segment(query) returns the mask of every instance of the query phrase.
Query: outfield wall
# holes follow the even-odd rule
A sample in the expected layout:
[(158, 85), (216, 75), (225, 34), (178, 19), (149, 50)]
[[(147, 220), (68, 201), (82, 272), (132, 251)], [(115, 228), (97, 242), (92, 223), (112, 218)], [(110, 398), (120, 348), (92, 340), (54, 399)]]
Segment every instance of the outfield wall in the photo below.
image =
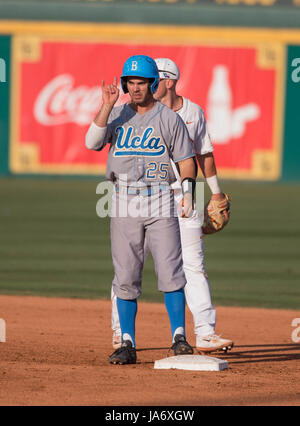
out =
[[(224, 178), (271, 181), (300, 179), (298, 129), (300, 82), (300, 28), (257, 28), (230, 26), (170, 25), (106, 22), (60, 22), (40, 20), (21, 20), (1, 19), (0, 24), (0, 57), (5, 65), (5, 81), (0, 82), (1, 101), (0, 106), (0, 174), (30, 175), (37, 174), (99, 175), (104, 173), (107, 154), (107, 148), (101, 154), (87, 151), (84, 146), (84, 136), (88, 127), (99, 107), (101, 96), (100, 83), (102, 78), (109, 82), (115, 75), (119, 76), (125, 59), (132, 54), (143, 53), (155, 57), (170, 57), (178, 63), (182, 73), (178, 88), (180, 93), (201, 105), (205, 112), (210, 132), (215, 148), (215, 155), (220, 176)], [(119, 103), (127, 101), (123, 94)], [(5, 1), (0, 0), (0, 12)]]
[(299, 28), (299, 20), (300, 0), (295, 0), (0, 0), (0, 19), (8, 19), (35, 20), (106, 23), (110, 22), (121, 23), (141, 23), (145, 24), (154, 23), (166, 25), (226, 26), (235, 27), (288, 28)]
[(9, 143), (9, 110), (10, 102), (9, 104), (10, 88), (10, 54), (11, 40), (10, 36), (6, 36), (0, 35), (0, 176), (5, 175), (9, 173), (8, 159)]

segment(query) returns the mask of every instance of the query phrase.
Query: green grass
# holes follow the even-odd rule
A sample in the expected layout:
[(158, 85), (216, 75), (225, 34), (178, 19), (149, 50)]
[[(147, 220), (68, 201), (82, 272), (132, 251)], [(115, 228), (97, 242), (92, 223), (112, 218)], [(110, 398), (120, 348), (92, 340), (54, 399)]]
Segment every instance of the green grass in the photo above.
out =
[[(1, 178), (0, 186), (0, 294), (23, 294), (88, 298), (109, 298), (113, 272), (110, 249), (109, 220), (97, 218), (96, 203), (100, 196), (96, 194), (97, 179), (67, 179)], [(206, 267), (209, 277), (214, 305), (252, 306), (274, 308), (300, 309), (300, 225), (299, 218), (300, 204), (299, 193), (300, 185), (224, 182), (223, 187), (233, 197), (231, 222), (223, 232), (205, 238)], [(152, 258), (145, 264), (142, 300), (163, 301), (163, 295), (157, 291)]]

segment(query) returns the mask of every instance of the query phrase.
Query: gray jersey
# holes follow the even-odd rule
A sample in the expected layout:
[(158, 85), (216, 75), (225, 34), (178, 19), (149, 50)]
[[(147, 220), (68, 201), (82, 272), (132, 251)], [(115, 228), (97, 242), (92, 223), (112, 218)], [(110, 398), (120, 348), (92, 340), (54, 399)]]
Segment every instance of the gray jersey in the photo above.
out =
[(152, 109), (143, 114), (139, 114), (128, 104), (113, 108), (109, 118), (104, 144), (111, 143), (107, 164), (106, 176), (108, 180), (115, 182), (122, 181), (122, 175), (127, 175), (127, 183), (131, 184), (135, 182), (148, 184), (160, 182), (166, 182), (170, 184), (176, 181), (175, 175), (170, 163), (170, 158), (176, 163), (194, 156), (194, 150), (190, 140), (188, 132), (182, 119), (173, 111), (159, 102), (156, 102)]

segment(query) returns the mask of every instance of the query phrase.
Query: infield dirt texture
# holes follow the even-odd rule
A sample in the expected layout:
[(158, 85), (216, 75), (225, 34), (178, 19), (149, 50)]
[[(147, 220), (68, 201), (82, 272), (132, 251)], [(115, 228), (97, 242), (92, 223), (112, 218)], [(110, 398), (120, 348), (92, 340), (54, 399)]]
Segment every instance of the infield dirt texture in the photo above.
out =
[[(137, 319), (137, 349), (138, 363), (134, 365), (116, 366), (108, 364), (107, 357), (112, 353), (110, 325), (110, 301), (84, 300), (6, 296), (1, 296), (1, 309), (7, 321), (7, 343), (0, 343), (0, 405), (159, 405), (194, 406), (207, 405), (299, 405), (300, 397), (299, 381), (300, 377), (300, 345), (291, 342), (291, 321), (300, 312), (279, 310), (268, 310), (252, 308), (222, 307), (217, 308), (218, 322), (217, 330), (235, 339), (236, 345), (231, 352), (217, 357), (228, 360), (230, 370), (219, 372), (201, 372), (170, 370), (153, 370), (154, 361), (166, 357), (170, 344), (169, 324), (163, 304), (140, 303)], [(188, 313), (188, 337), (193, 343), (191, 319)]]
[[(0, 345), (0, 405), (196, 405), (300, 405), (300, 342), (300, 333), (292, 323), (295, 318), (300, 318), (300, 291), (299, 287), (300, 265), (299, 185), (288, 185), (245, 183), (224, 183), (223, 187), (233, 198), (231, 222), (222, 233), (205, 238), (206, 254), (206, 268), (210, 278), (213, 301), (217, 310), (217, 332), (236, 341), (234, 349), (225, 355), (213, 354), (229, 361), (229, 370), (221, 372), (195, 372), (171, 370), (153, 370), (154, 361), (167, 356), (170, 340), (169, 324), (162, 296), (157, 291), (152, 259), (148, 259), (144, 273), (143, 292), (137, 316), (137, 334), (138, 364), (131, 366), (112, 366), (106, 359), (112, 352), (110, 322), (110, 288), (113, 271), (111, 263), (108, 220), (97, 218), (95, 207), (99, 197), (96, 193), (97, 180), (89, 179), (16, 179), (0, 179), (0, 317), (7, 321), (7, 342)], [(187, 336), (194, 346), (193, 328), (191, 316), (187, 308)]]

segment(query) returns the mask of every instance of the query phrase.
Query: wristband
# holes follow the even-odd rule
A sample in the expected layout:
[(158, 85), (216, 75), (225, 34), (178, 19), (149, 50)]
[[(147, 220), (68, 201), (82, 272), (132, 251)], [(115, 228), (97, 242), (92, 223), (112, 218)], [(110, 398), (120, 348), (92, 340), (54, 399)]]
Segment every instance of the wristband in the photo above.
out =
[(213, 195), (214, 194), (218, 194), (222, 192), (220, 187), (218, 181), (217, 175), (216, 175), (206, 178), (206, 181)]
[(185, 177), (181, 183), (183, 194), (184, 195), (185, 193), (189, 193), (191, 194), (193, 199), (194, 199), (195, 189), (196, 183), (195, 179), (187, 177), (186, 179)]

